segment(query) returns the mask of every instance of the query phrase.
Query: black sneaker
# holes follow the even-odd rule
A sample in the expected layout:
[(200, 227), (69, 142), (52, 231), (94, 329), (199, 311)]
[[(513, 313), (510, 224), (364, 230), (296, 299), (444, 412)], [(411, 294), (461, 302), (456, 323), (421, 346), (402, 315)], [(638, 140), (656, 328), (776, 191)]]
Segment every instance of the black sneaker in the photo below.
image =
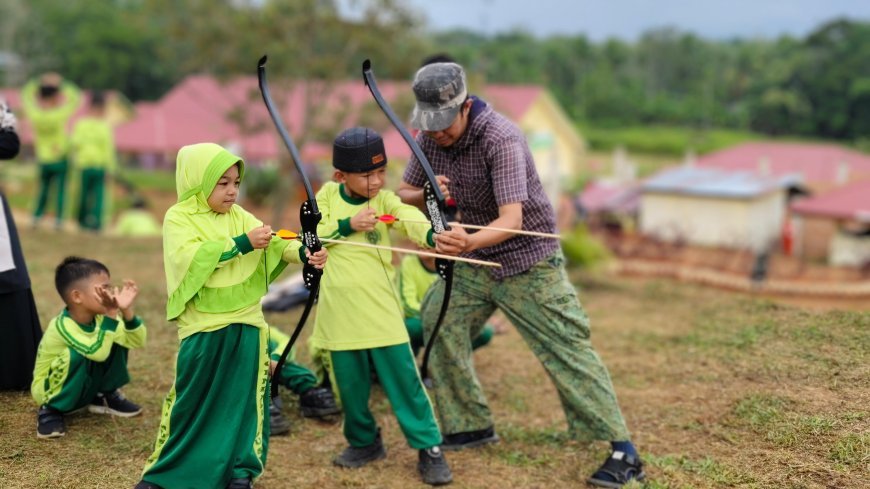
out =
[(253, 489), (253, 484), (250, 478), (237, 478), (235, 479), (231, 479), (229, 483), (226, 487), (226, 489)]
[(291, 427), (291, 423), (283, 414), (281, 410), (281, 404), (280, 399), (276, 398), (271, 400), (269, 409), (270, 419), (270, 436), (279, 436), (289, 434)]
[(442, 450), (437, 446), (431, 448), (419, 450), (419, 461), (417, 467), (424, 483), (435, 486), (449, 484), (452, 480), (452, 474)]
[(461, 450), (465, 448), (471, 448), (487, 444), (499, 442), (500, 438), (494, 433), (494, 427), (490, 427), (485, 429), (473, 431), (457, 433), (448, 435), (442, 435), (443, 439), (441, 448), (445, 450)]
[(643, 469), (643, 463), (637, 456), (626, 454), (620, 451), (614, 451), (603, 464), (586, 482), (596, 486), (617, 489), (632, 480), (643, 481), (645, 477)]
[(303, 393), (300, 397), (300, 404), (302, 415), (305, 417), (319, 418), (340, 413), (341, 409), (338, 407), (331, 389), (324, 387), (314, 387)]
[(122, 417), (132, 417), (142, 413), (142, 408), (134, 403), (126, 399), (118, 389), (108, 394), (99, 393), (92, 401), (88, 408), (89, 412), (100, 414), (109, 414)]
[(349, 446), (337, 457), (332, 461), (335, 465), (347, 468), (359, 468), (369, 463), (386, 457), (386, 452), (379, 431), (376, 440), (371, 445), (364, 447), (357, 447)]
[(47, 406), (43, 406), (38, 410), (37, 417), (37, 437), (43, 439), (55, 438), (63, 436), (67, 433), (63, 416), (61, 412)]

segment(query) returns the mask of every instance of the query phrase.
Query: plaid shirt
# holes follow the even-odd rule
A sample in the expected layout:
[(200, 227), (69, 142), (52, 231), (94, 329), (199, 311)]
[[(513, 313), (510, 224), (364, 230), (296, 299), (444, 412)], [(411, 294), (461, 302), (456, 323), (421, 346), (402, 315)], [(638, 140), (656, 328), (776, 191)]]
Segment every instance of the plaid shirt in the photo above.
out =
[[(436, 175), (446, 175), (450, 180), (450, 194), (455, 199), (464, 223), (487, 226), (499, 216), (498, 207), (506, 204), (522, 202), (523, 223), (522, 230), (555, 233), (554, 212), (540, 181), (527, 143), (521, 130), (506, 118), (476, 97), (472, 106), (469, 125), (464, 134), (450, 148), (442, 148), (422, 132), (417, 135), (417, 141), (429, 160)], [(491, 272), (495, 279), (501, 279), (527, 271), (536, 263), (559, 249), (559, 242), (554, 239), (517, 235), (491, 247), (475, 250), (464, 255), (472, 258), (495, 261), (502, 264), (502, 268), (493, 268)], [(421, 187), (428, 181), (419, 162), (413, 154), (403, 176), (404, 181), (412, 186)]]

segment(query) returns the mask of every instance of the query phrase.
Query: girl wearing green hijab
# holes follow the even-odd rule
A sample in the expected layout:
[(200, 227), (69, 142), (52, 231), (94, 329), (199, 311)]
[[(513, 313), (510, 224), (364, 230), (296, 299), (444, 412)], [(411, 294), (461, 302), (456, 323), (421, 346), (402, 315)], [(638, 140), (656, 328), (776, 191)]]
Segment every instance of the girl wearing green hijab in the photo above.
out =
[(167, 320), (177, 321), (180, 343), (176, 364), (176, 379), (164, 401), (162, 416), (154, 451), (148, 460), (141, 481), (135, 488), (199, 489), (248, 488), (264, 469), (268, 444), (269, 427), (268, 404), (269, 381), (268, 328), (259, 303), (268, 286), (290, 262), (301, 263), (306, 260), (321, 269), (326, 261), (326, 249), (310, 255), (299, 242), (273, 238), (270, 228), (235, 203), (244, 170), (243, 160), (214, 143), (202, 143), (183, 147), (178, 153), (176, 175), (178, 202), (167, 211), (164, 221), (164, 264), (168, 291)]

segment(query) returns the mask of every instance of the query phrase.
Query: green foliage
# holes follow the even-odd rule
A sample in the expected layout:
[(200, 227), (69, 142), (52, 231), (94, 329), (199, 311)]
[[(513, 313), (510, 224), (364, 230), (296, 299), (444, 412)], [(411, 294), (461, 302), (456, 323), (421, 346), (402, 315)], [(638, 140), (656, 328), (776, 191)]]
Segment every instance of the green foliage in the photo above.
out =
[[(440, 33), (434, 38), (437, 45), (468, 67), (475, 78), (495, 82), (545, 83), (574, 119), (595, 127), (614, 128), (654, 125), (677, 125), (696, 129), (687, 141), (679, 137), (659, 141), (662, 134), (651, 135), (644, 141), (630, 141), (640, 149), (673, 155), (694, 147), (698, 153), (721, 145), (708, 139), (705, 130), (716, 127), (756, 131), (770, 135), (786, 134), (855, 140), (870, 133), (870, 23), (837, 19), (823, 25), (802, 40), (786, 37), (773, 40), (742, 40), (712, 41), (671, 28), (649, 30), (635, 44), (612, 39), (595, 45), (583, 35), (537, 39), (522, 30), (487, 38), (465, 31)], [(613, 142), (599, 140), (599, 148), (613, 147)], [(730, 133), (721, 144), (731, 139)]]
[(258, 206), (270, 203), (279, 187), (279, 175), (278, 168), (274, 166), (256, 167), (248, 166), (245, 173), (243, 187), (246, 200)]
[(609, 256), (607, 249), (603, 244), (591, 235), (585, 225), (581, 224), (573, 229), (570, 233), (566, 235), (562, 241), (562, 250), (569, 264), (574, 266), (589, 267), (600, 263), (606, 260)]
[(693, 151), (697, 154), (706, 153), (744, 142), (759, 139), (758, 135), (745, 131), (721, 129), (711, 129), (707, 130), (694, 128), (656, 125), (650, 126), (634, 126), (615, 128), (605, 128), (583, 125), (580, 130), (593, 150), (610, 150), (622, 146), (632, 152), (678, 156), (682, 156), (688, 151)]

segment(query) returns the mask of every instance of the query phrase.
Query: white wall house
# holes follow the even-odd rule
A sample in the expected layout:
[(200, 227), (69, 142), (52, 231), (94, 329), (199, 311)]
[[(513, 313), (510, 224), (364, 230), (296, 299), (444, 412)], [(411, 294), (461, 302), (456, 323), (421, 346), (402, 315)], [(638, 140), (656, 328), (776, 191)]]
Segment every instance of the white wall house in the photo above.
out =
[(744, 249), (759, 251), (766, 249), (780, 238), (786, 208), (787, 188), (794, 179), (762, 177), (746, 172), (725, 171), (716, 169), (691, 167), (679, 167), (663, 171), (646, 181), (641, 188), (640, 215), (640, 229), (643, 234), (668, 241), (681, 241), (695, 245)]

